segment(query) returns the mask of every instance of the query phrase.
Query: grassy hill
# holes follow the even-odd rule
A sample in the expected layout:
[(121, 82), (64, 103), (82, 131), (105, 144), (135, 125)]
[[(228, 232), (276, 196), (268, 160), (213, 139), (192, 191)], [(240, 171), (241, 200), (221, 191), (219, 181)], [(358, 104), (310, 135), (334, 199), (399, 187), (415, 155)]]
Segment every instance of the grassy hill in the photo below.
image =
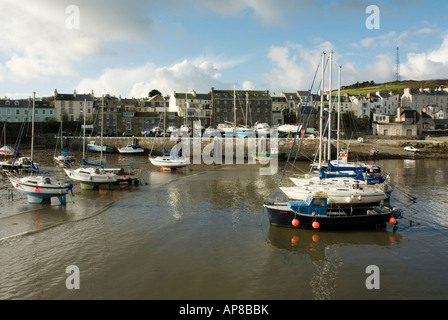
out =
[[(399, 95), (403, 94), (404, 88), (411, 88), (411, 90), (417, 90), (421, 88), (426, 88), (435, 89), (441, 87), (448, 87), (448, 79), (438, 79), (434, 80), (428, 80), (416, 81), (414, 80), (396, 81), (379, 84), (374, 84), (367, 82), (359, 84), (359, 83), (347, 86), (341, 88), (341, 95), (347, 93), (350, 95), (364, 95), (370, 93), (374, 93), (378, 92), (387, 93), (391, 92)], [(337, 95), (337, 89), (336, 92)]]

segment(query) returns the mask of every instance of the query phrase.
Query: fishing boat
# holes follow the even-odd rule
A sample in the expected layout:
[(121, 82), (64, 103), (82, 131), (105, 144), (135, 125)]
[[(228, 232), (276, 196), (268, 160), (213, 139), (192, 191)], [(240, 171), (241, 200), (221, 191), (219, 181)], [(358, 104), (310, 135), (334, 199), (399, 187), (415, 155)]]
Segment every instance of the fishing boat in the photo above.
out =
[(49, 176), (33, 175), (33, 173), (48, 174), (48, 172), (39, 169), (33, 164), (34, 148), (34, 131), (35, 97), (35, 92), (33, 95), (32, 122), (31, 155), (30, 160), (31, 175), (23, 177), (20, 177), (11, 171), (7, 171), (6, 174), (15, 189), (20, 192), (27, 195), (28, 201), (31, 204), (50, 203), (52, 197), (58, 198), (61, 204), (66, 204), (66, 194), (72, 191), (73, 185), (68, 183), (62, 182), (58, 180), (50, 178)]
[(374, 206), (361, 210), (355, 210), (336, 208), (331, 209), (327, 206), (328, 196), (325, 192), (310, 192), (305, 200), (299, 201), (281, 201), (269, 200), (264, 203), (264, 207), (267, 212), (269, 220), (271, 225), (276, 226), (296, 228), (310, 228), (328, 230), (378, 228), (385, 227), (388, 222), (394, 225), (398, 222), (395, 220), (401, 216), (401, 211), (383, 206)]
[(149, 159), (152, 165), (159, 167), (163, 169), (175, 170), (179, 168), (185, 167), (189, 165), (189, 159), (185, 157), (179, 157), (179, 152), (175, 151), (169, 151), (164, 148), (163, 147), (164, 153), (164, 155), (155, 157), (154, 158), (150, 156)]
[[(101, 132), (100, 155), (100, 164), (94, 164), (88, 163), (85, 159), (85, 117), (86, 113), (84, 109), (84, 122), (83, 145), (83, 154), (82, 167), (74, 169), (64, 168), (63, 169), (69, 179), (80, 183), (81, 189), (86, 189), (88, 190), (93, 189), (102, 185), (109, 185), (117, 182), (117, 175), (112, 171), (107, 171), (103, 168), (102, 155), (102, 134)], [(103, 96), (102, 110), (104, 106), (104, 98)], [(84, 106), (85, 109), (86, 102)]]
[(90, 141), (87, 146), (90, 151), (101, 152), (106, 152), (110, 153), (114, 152), (114, 148), (110, 147), (111, 146), (106, 146), (99, 144), (95, 141)]

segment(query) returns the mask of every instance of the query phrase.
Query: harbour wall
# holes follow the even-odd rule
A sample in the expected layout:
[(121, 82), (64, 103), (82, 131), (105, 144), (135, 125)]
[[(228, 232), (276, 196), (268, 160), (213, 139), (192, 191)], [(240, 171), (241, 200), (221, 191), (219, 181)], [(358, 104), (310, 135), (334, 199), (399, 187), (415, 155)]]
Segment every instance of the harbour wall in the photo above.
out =
[[(221, 138), (217, 141), (212, 138), (195, 138), (189, 137), (185, 142), (185, 148), (188, 148), (191, 156), (198, 152), (202, 155), (214, 155), (214, 152), (220, 152), (223, 157), (251, 157), (252, 152), (269, 152), (271, 146), (277, 147), (279, 153), (285, 153), (293, 158), (304, 160), (314, 159), (318, 154), (319, 139), (305, 139), (281, 138)], [(339, 147), (344, 147), (350, 149), (350, 156), (361, 155), (368, 156), (371, 148), (376, 148), (380, 153), (379, 158), (391, 158), (410, 156), (403, 149), (406, 145), (411, 145), (421, 150), (420, 155), (411, 155), (415, 157), (431, 156), (448, 157), (448, 137), (420, 137), (396, 137), (364, 136), (362, 141), (354, 140), (340, 140)], [(181, 141), (167, 137), (135, 137), (134, 142), (145, 149), (145, 153), (156, 156), (163, 154), (163, 149), (172, 150)], [(35, 138), (35, 148), (55, 150), (60, 144), (57, 136), (49, 135)], [(118, 154), (118, 148), (133, 142), (131, 137), (103, 137), (103, 144), (112, 147)], [(64, 148), (74, 152), (82, 151), (83, 137), (68, 137), (63, 139)], [(332, 140), (331, 147), (332, 152), (331, 157), (335, 160), (337, 142)], [(100, 137), (90, 137), (86, 139), (86, 144), (93, 140), (100, 144)], [(323, 158), (327, 155), (326, 147), (328, 141), (324, 140)], [(24, 145), (21, 150), (28, 149)]]

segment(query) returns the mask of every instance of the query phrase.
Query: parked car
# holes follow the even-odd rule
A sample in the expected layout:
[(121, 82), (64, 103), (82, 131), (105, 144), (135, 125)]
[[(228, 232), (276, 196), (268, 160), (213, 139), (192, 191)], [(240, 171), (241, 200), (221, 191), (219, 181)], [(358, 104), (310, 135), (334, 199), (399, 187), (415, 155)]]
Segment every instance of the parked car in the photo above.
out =
[(408, 146), (404, 147), (404, 150), (408, 152), (416, 153), (420, 152), (420, 150), (416, 148), (415, 148), (412, 146)]

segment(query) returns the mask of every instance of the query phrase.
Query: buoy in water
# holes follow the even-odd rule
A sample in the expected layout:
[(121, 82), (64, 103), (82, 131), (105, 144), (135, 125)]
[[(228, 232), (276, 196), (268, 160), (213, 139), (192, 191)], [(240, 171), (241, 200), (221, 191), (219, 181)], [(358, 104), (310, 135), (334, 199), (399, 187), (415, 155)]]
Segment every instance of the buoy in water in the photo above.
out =
[(296, 227), (297, 226), (299, 225), (299, 220), (295, 218), (292, 220), (292, 225)]
[(389, 223), (392, 223), (390, 224), (395, 225), (397, 222), (396, 218), (392, 217), (389, 219)]
[(318, 229), (319, 227), (319, 222), (315, 221), (312, 223), (312, 227), (315, 229)]

